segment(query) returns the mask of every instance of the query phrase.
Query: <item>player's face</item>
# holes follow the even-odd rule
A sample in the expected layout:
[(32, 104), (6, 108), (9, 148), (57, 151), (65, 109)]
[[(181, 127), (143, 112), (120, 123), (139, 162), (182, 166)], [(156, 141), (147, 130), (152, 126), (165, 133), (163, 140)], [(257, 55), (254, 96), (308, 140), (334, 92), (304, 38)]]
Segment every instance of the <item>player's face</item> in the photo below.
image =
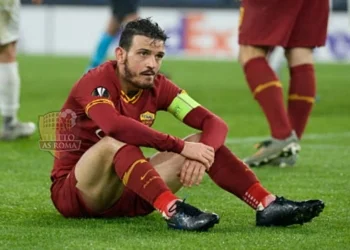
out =
[(126, 52), (124, 63), (124, 72), (121, 72), (126, 81), (135, 87), (143, 89), (152, 88), (154, 84), (154, 80), (156, 75), (159, 71), (163, 58), (165, 54), (165, 49), (164, 42), (160, 40), (156, 40), (143, 36), (138, 35), (133, 38), (132, 44), (128, 52)]

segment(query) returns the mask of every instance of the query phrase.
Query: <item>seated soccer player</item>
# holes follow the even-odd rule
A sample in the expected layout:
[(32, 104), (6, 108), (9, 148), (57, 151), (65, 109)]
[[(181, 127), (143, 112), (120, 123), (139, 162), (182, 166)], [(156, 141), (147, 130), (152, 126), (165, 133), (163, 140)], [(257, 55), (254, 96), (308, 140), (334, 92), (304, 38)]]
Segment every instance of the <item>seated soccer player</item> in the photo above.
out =
[[(129, 217), (146, 215), (156, 210), (162, 214), (169, 228), (193, 231), (205, 231), (219, 222), (219, 217), (216, 213), (205, 212), (185, 202), (174, 194), (183, 186), (199, 185), (205, 173), (220, 187), (236, 196), (257, 211), (256, 226), (285, 226), (309, 222), (323, 210), (325, 204), (319, 200), (296, 202), (275, 196), (263, 187), (253, 172), (224, 145), (228, 129), (224, 121), (200, 105), (185, 92), (162, 75), (158, 73), (165, 53), (165, 43), (167, 36), (160, 27), (149, 19), (140, 19), (128, 23), (121, 36), (119, 47), (115, 51), (117, 60), (107, 62), (85, 74), (74, 86), (61, 111), (74, 119), (70, 120), (70, 126), (57, 126), (57, 137), (62, 133), (74, 141), (81, 141), (80, 148), (74, 151), (57, 151), (52, 174), (51, 198), (58, 211), (65, 217)], [(156, 131), (151, 126), (159, 110), (168, 111), (184, 123), (202, 132), (182, 139)], [(155, 148), (160, 152), (148, 160), (142, 153), (140, 146)], [(67, 125), (64, 119), (67, 115), (63, 115), (61, 122)]]

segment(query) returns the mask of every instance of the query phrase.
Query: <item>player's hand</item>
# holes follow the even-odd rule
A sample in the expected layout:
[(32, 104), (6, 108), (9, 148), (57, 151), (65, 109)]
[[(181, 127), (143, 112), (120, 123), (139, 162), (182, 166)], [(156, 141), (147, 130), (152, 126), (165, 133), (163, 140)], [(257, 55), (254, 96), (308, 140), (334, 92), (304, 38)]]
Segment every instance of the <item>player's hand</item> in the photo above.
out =
[(181, 153), (181, 155), (185, 156), (186, 158), (198, 161), (204, 164), (207, 170), (208, 170), (214, 161), (215, 152), (213, 148), (202, 143), (194, 142), (189, 142), (185, 141), (184, 147)]
[(183, 186), (188, 187), (190, 187), (195, 184), (195, 185), (199, 185), (201, 182), (205, 173), (206, 167), (205, 165), (197, 161), (187, 159), (184, 164), (184, 165), (181, 170), (180, 175), (180, 180)]
[(42, 0), (32, 0), (32, 3), (35, 4), (40, 4), (44, 1)]

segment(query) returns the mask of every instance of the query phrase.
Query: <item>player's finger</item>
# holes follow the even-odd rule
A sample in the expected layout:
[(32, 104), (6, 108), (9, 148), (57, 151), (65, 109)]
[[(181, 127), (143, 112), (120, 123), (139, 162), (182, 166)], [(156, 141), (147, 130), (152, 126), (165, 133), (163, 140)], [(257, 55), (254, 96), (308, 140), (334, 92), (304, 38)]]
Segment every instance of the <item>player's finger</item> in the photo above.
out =
[(191, 182), (191, 178), (194, 170), (195, 164), (194, 166), (193, 161), (190, 161), (187, 168), (186, 167), (186, 171), (184, 179), (184, 186), (189, 187)]
[(189, 162), (190, 161), (186, 160), (181, 170), (180, 175), (180, 181), (183, 185), (184, 181), (184, 179), (186, 174), (186, 170), (188, 166)]
[(211, 156), (207, 154), (202, 155), (203, 159), (199, 162), (201, 162), (205, 165), (207, 169), (209, 169), (211, 165), (211, 163), (213, 160)]
[(209, 148), (205, 148), (207, 149), (203, 150), (203, 154), (213, 157), (214, 157), (215, 152), (213, 152), (215, 151)]
[(203, 154), (207, 159), (212, 160), (213, 159), (215, 155), (214, 151), (205, 151)]
[(208, 170), (210, 167), (210, 162), (207, 158), (206, 159), (203, 155), (200, 160), (197, 161), (201, 162)]
[(198, 143), (209, 150), (214, 148), (206, 144), (200, 142), (201, 143)]
[(212, 152), (214, 153), (215, 151), (213, 147), (207, 146), (207, 151)]
[(203, 155), (203, 152), (196, 152), (196, 153), (195, 157), (191, 158), (191, 160), (198, 161), (204, 164), (207, 160)]
[(197, 180), (196, 185), (199, 185), (201, 183), (205, 173), (206, 168), (203, 166), (201, 166), (200, 169)]
[(186, 161), (186, 162), (183, 168), (182, 167), (181, 176), (181, 182), (183, 185), (184, 186), (188, 185), (186, 183), (187, 174), (190, 163), (190, 161)]
[(210, 167), (209, 168), (212, 166), (215, 160), (215, 153), (214, 156), (210, 162)]
[(192, 186), (195, 182), (196, 184), (196, 182), (198, 178), (199, 173), (200, 175), (201, 164), (197, 162), (193, 164), (194, 166), (194, 167), (191, 177), (189, 185)]

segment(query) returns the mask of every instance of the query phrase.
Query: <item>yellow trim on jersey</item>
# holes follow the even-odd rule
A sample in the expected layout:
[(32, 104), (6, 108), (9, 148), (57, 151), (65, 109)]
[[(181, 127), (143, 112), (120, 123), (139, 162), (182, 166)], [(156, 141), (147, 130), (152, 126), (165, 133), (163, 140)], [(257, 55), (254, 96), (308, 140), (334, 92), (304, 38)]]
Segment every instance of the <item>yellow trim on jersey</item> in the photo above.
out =
[(90, 108), (98, 104), (108, 104), (114, 107), (112, 108), (116, 108), (115, 107), (112, 101), (108, 99), (102, 98), (104, 99), (100, 98), (102, 99), (97, 99), (92, 101), (86, 105), (85, 110), (85, 112), (88, 116), (88, 112)]
[(140, 90), (131, 98), (126, 95), (122, 90), (121, 92), (121, 96), (124, 102), (133, 104), (137, 102), (139, 99), (143, 91), (142, 89)]
[(254, 90), (253, 95), (255, 96), (262, 91), (267, 88), (275, 86), (276, 87), (282, 88), (282, 84), (278, 81), (270, 81), (272, 82), (268, 82), (263, 84), (258, 85)]
[(126, 185), (127, 185), (128, 182), (130, 177), (131, 173), (138, 163), (139, 164), (147, 162), (145, 159), (138, 159), (140, 160), (136, 160), (125, 173), (122, 179), (123, 184)]
[(292, 94), (291, 96), (290, 94), (288, 99), (291, 100), (305, 101), (310, 103), (314, 103), (315, 102), (315, 98), (313, 97), (306, 96), (302, 96), (297, 94)]
[(194, 100), (184, 91), (183, 91), (175, 97), (170, 105), (167, 110), (178, 119), (182, 121), (189, 112), (200, 105), (199, 103), (198, 103)]

